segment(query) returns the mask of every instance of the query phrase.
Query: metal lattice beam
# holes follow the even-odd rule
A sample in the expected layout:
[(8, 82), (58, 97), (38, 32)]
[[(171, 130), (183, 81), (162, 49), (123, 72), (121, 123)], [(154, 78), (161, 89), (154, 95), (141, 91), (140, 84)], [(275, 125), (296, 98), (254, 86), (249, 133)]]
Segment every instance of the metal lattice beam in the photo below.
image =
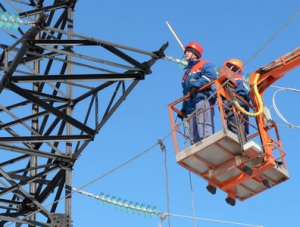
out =
[[(52, 3), (41, 1), (27, 0), (19, 1), (7, 0), (6, 3), (0, 3), (0, 10), (5, 11), (11, 11), (18, 14), (23, 21), (28, 21), (30, 25), (22, 25), (15, 31), (1, 30), (1, 37), (6, 36), (10, 42), (1, 43), (0, 72), (1, 79), (0, 88), (0, 149), (2, 158), (0, 165), (0, 227), (10, 223), (16, 223), (16, 226), (43, 226), (47, 227), (62, 226), (71, 226), (72, 186), (72, 169), (78, 157), (110, 118), (139, 82), (145, 79), (145, 75), (150, 74), (152, 65), (158, 60), (164, 57), (164, 52), (168, 44), (162, 45), (158, 50), (151, 52), (73, 33), (73, 11), (76, 4), (75, 0), (54, 1)], [(93, 48), (87, 54), (83, 54), (87, 48)], [(99, 101), (99, 94), (107, 99)], [(140, 56), (139, 60), (131, 56)]]

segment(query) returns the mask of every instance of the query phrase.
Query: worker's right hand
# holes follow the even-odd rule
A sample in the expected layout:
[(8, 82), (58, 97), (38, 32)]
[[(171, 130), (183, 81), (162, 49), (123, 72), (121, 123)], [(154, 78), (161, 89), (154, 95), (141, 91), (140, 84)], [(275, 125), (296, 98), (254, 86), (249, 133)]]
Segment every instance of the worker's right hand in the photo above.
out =
[(181, 111), (181, 114), (178, 113), (177, 118), (181, 119), (182, 121), (185, 117), (186, 119), (186, 112), (185, 111)]

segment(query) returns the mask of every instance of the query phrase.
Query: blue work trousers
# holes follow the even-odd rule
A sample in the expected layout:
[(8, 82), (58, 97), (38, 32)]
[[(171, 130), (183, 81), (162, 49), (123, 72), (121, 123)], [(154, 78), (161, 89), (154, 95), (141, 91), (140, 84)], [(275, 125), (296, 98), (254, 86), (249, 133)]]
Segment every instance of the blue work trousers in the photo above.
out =
[(190, 138), (193, 143), (196, 143), (209, 136), (213, 134), (215, 129), (214, 124), (214, 108), (210, 108), (210, 102), (207, 100), (200, 100), (196, 105), (196, 109), (195, 113), (196, 117), (195, 116), (191, 118), (190, 123)]

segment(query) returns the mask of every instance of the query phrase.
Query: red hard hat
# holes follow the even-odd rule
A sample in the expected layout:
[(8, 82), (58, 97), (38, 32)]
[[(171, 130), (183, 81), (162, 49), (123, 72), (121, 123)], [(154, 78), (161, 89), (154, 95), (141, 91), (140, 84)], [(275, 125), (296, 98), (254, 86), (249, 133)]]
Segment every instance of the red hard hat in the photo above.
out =
[(197, 51), (200, 55), (201, 58), (203, 52), (203, 48), (202, 47), (199, 43), (195, 42), (190, 42), (189, 44), (184, 47), (184, 49), (191, 48)]

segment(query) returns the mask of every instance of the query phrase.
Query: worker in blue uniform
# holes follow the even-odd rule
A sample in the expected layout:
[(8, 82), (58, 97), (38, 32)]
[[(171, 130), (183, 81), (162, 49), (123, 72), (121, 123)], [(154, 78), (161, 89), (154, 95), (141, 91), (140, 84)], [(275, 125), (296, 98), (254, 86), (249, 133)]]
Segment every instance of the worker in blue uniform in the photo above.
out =
[[(224, 62), (224, 65), (229, 68), (229, 69), (235, 73), (233, 77), (234, 80), (236, 84), (236, 88), (235, 86), (234, 91), (240, 98), (237, 98), (236, 100), (242, 108), (248, 112), (249, 112), (249, 107), (248, 103), (250, 102), (249, 91), (249, 89), (242, 75), (243, 71), (243, 62), (238, 59), (231, 59), (229, 60)], [(228, 108), (224, 109), (227, 116), (227, 128), (231, 131), (237, 134), (238, 132), (237, 120), (232, 110), (233, 104), (232, 102), (227, 102), (226, 105)], [(243, 132), (245, 137), (249, 132), (249, 118), (246, 114), (240, 113), (240, 117), (242, 125)]]
[(190, 98), (183, 101), (181, 112), (178, 116), (181, 120), (191, 114), (196, 117), (189, 117), (190, 121), (189, 125), (190, 131), (190, 139), (192, 143), (196, 143), (209, 136), (214, 133), (214, 108), (210, 108), (215, 102), (214, 93), (212, 87), (207, 88), (198, 92), (198, 89), (216, 79), (217, 79), (215, 68), (213, 64), (206, 60), (201, 59), (203, 53), (203, 49), (201, 45), (196, 42), (192, 42), (185, 46), (184, 51), (184, 56), (188, 64), (186, 70), (182, 79), (183, 95), (189, 94)]

